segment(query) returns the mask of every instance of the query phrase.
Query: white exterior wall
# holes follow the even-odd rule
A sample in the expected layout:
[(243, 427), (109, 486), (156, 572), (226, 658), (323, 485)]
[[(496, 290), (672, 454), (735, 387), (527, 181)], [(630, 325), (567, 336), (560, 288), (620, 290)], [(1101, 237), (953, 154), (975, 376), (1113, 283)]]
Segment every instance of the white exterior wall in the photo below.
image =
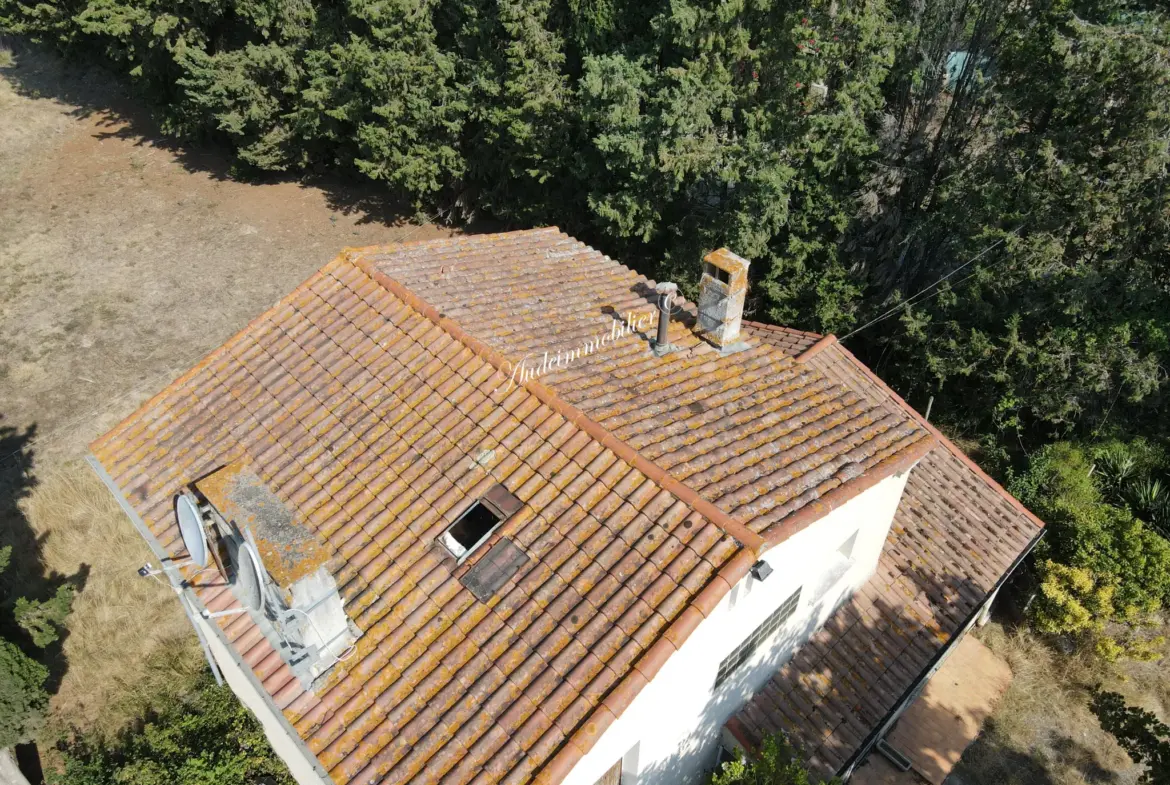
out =
[[(713, 765), (724, 722), (746, 703), (811, 634), (873, 574), (908, 477), (908, 471), (882, 481), (761, 556), (775, 571), (762, 583), (747, 575), (703, 622), (571, 772), (562, 785), (593, 785), (619, 759), (623, 759), (622, 785), (689, 785)], [(720, 662), (800, 587), (803, 591), (796, 612), (716, 690), (712, 690)], [(857, 531), (850, 561), (838, 555), (838, 550)]]

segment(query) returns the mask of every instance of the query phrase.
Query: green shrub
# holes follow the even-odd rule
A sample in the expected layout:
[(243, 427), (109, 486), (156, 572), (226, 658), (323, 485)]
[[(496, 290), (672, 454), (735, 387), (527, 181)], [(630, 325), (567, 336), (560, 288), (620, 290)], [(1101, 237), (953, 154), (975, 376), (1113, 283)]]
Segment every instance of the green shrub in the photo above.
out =
[(810, 774), (794, 748), (782, 735), (766, 737), (751, 759), (742, 757), (738, 760), (724, 763), (721, 768), (712, 775), (709, 785), (810, 785)]
[[(0, 749), (31, 739), (40, 727), (48, 701), (45, 685), (49, 674), (47, 668), (30, 657), (14, 643), (0, 637)], [(15, 604), (16, 622), (29, 633), (34, 645), (42, 648), (58, 638), (58, 630), (70, 610), (73, 594), (72, 586), (61, 586), (54, 598), (44, 603), (17, 598)], [(0, 573), (8, 567), (11, 556), (11, 546), (0, 548)]]
[(1027, 473), (1012, 483), (1012, 491), (1048, 523), (1048, 534), (1038, 547), (1036, 567), (1041, 589), (1032, 609), (1034, 623), (1041, 631), (1058, 634), (1090, 634), (1101, 637), (1097, 649), (1111, 658), (1119, 652), (1117, 641), (1099, 635), (1109, 621), (1136, 626), (1148, 621), (1170, 601), (1170, 543), (1133, 514), (1129, 508), (1107, 502), (1101, 486), (1112, 487), (1116, 480), (1097, 471), (1086, 450), (1070, 443), (1056, 443), (1035, 453)]
[(82, 737), (62, 745), (63, 770), (48, 772), (48, 785), (250, 785), (265, 781), (273, 785), (294, 785), (294, 781), (282, 762), (271, 749), (259, 723), (238, 701), (230, 689), (206, 682), (186, 699), (144, 722), (140, 729), (126, 733), (116, 740)]
[(72, 586), (65, 584), (58, 587), (53, 597), (45, 601), (38, 601), (21, 598), (17, 600), (14, 613), (17, 624), (27, 632), (36, 646), (43, 648), (58, 640), (66, 619), (72, 609), (74, 590)]
[(44, 684), (48, 676), (47, 669), (27, 656), (18, 647), (0, 638), (0, 749), (29, 740), (39, 728), (48, 699)]

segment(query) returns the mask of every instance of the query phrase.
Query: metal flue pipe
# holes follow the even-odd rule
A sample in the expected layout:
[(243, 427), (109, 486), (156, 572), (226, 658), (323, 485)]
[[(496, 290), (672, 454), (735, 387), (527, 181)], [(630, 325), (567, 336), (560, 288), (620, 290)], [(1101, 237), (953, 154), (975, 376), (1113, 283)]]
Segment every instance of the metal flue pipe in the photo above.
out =
[(656, 292), (658, 296), (658, 308), (659, 312), (656, 338), (654, 348), (656, 354), (664, 354), (670, 350), (668, 333), (671, 313), (678, 290), (678, 286), (670, 282), (661, 282), (656, 285)]

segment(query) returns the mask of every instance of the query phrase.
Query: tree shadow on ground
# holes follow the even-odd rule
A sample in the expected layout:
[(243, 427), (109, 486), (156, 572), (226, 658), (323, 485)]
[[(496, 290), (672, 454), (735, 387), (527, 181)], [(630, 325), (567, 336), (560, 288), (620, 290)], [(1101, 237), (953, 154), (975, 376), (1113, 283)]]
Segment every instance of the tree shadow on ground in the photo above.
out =
[(9, 567), (0, 575), (0, 634), (19, 645), (31, 656), (44, 664), (50, 670), (46, 687), (51, 694), (56, 691), (67, 668), (64, 646), (68, 633), (68, 627), (62, 630), (57, 640), (42, 649), (33, 646), (26, 633), (15, 623), (14, 610), (17, 600), (22, 597), (40, 601), (52, 599), (60, 586), (71, 585), (78, 594), (84, 589), (90, 570), (89, 564), (82, 564), (76, 573), (67, 575), (48, 569), (43, 557), (44, 545), (50, 534), (37, 534), (25, 515), (20, 503), (31, 494), (37, 483), (34, 472), (34, 452), (32, 446), (36, 433), (35, 424), (24, 428), (0, 425), (0, 548), (11, 548)]
[[(236, 166), (229, 150), (221, 146), (193, 142), (166, 135), (142, 98), (136, 97), (124, 77), (97, 65), (75, 64), (66, 61), (51, 47), (21, 39), (0, 39), (14, 54), (14, 64), (0, 68), (0, 74), (9, 81), (18, 94), (27, 97), (52, 99), (71, 107), (69, 114), (75, 118), (92, 120), (100, 130), (94, 136), (100, 140), (114, 138), (128, 140), (137, 146), (162, 149), (172, 154), (185, 171), (204, 174), (215, 180), (231, 180), (259, 186), (293, 182), (302, 188), (320, 188), (330, 209), (347, 216), (356, 216), (356, 224), (409, 225), (420, 214), (404, 197), (395, 194), (388, 184), (369, 180), (355, 171), (336, 171), (321, 169), (308, 173), (246, 171)], [(471, 231), (491, 231), (500, 228), (487, 221), (477, 221)]]
[(1121, 781), (1119, 775), (1101, 766), (1096, 752), (1085, 745), (1067, 736), (1053, 736), (1047, 746), (1059, 756), (1059, 761), (1052, 760), (1036, 750), (1021, 750), (1013, 746), (1002, 734), (995, 719), (991, 718), (986, 722), (980, 735), (970, 746), (943, 785), (983, 785), (990, 782), (999, 785), (1058, 785), (1052, 773), (1053, 764), (1059, 762), (1076, 771), (1082, 781), (1096, 785), (1107, 785)]

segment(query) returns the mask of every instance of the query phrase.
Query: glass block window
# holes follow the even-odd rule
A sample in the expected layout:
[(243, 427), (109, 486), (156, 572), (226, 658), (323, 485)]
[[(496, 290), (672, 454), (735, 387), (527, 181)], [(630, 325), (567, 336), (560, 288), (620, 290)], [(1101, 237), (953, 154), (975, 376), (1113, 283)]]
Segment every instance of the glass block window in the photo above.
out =
[(769, 638), (795, 613), (800, 601), (801, 590), (799, 587), (780, 607), (769, 616), (738, 646), (720, 663), (715, 684), (716, 688), (729, 677)]

